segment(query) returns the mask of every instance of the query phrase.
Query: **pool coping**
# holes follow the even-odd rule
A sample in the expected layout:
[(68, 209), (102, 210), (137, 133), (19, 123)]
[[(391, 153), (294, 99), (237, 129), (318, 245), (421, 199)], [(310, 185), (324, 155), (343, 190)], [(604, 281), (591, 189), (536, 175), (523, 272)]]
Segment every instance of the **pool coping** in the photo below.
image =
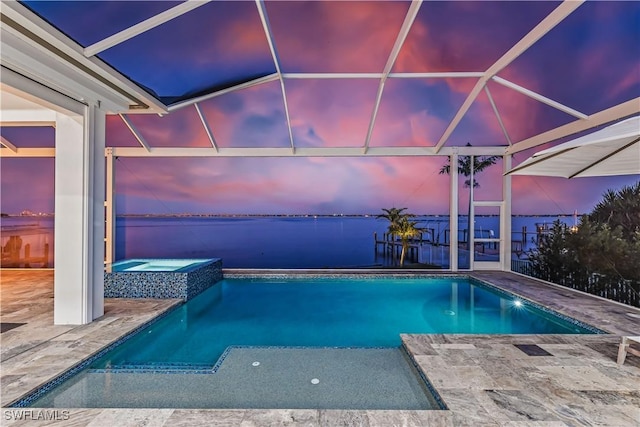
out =
[[(174, 273), (187, 273), (193, 271), (201, 266), (215, 263), (223, 260), (220, 258), (189, 258), (185, 259), (175, 258), (132, 258), (117, 261), (110, 264), (105, 264), (105, 272), (110, 273), (137, 273), (160, 272), (165, 273), (169, 272)], [(123, 265), (129, 262), (139, 262), (139, 265), (151, 262), (157, 262), (176, 261), (191, 261), (190, 263), (177, 269), (169, 270), (148, 270), (150, 271), (142, 270), (114, 270), (114, 267)]]

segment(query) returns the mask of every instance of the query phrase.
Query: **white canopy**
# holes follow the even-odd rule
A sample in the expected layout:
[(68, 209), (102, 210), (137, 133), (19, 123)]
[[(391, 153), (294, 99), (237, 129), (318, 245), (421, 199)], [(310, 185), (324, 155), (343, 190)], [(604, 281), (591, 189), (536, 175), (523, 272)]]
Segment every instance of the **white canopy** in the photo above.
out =
[(640, 116), (635, 116), (579, 138), (537, 153), (507, 173), (514, 175), (560, 176), (566, 178), (583, 177), (640, 174)]

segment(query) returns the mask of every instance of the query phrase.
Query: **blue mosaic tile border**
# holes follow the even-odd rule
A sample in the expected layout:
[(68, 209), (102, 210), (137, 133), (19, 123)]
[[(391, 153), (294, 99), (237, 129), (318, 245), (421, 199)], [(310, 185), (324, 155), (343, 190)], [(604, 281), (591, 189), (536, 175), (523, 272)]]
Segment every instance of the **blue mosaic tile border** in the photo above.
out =
[(216, 373), (233, 348), (242, 348), (242, 346), (228, 346), (218, 359), (217, 361), (214, 365), (212, 370), (215, 374)]
[(241, 273), (225, 272), (224, 278), (233, 279), (270, 279), (274, 280), (299, 279), (326, 279), (337, 278), (344, 279), (375, 280), (387, 278), (392, 279), (468, 279), (470, 276), (462, 274), (410, 273), (381, 273), (377, 272), (367, 273)]
[(115, 341), (102, 348), (87, 358), (81, 361), (53, 379), (10, 403), (6, 407), (27, 407), (36, 400), (45, 394), (74, 376), (113, 349), (126, 341), (143, 329), (168, 315), (181, 306), (183, 304), (176, 304), (161, 314), (143, 323)]
[(419, 366), (413, 356), (412, 353), (408, 350), (403, 342), (400, 347), (416, 371), (426, 387), (429, 392), (433, 397), (440, 410), (449, 410), (446, 404), (440, 395)]
[(210, 374), (214, 373), (212, 365), (208, 364), (176, 363), (147, 363), (143, 364), (125, 363), (114, 367), (99, 369), (88, 369), (87, 373), (106, 373), (117, 374), (121, 373), (134, 374), (146, 373), (161, 374)]
[(540, 304), (515, 293), (503, 289), (497, 286), (483, 280), (473, 277), (468, 278), (472, 284), (484, 287), (504, 297), (511, 298), (516, 298), (522, 301), (525, 306), (529, 306), (536, 309), (559, 318), (568, 323), (578, 326), (591, 332), (594, 334), (609, 334), (609, 332), (600, 329), (586, 323), (563, 314)]

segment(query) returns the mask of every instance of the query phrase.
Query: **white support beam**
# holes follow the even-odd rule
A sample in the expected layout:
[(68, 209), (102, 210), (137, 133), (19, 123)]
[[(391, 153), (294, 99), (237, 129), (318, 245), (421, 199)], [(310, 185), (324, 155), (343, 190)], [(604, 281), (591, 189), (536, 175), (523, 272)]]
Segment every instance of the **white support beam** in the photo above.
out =
[(136, 139), (147, 152), (150, 152), (150, 147), (146, 141), (143, 136), (137, 129), (131, 121), (125, 115), (120, 113), (119, 115), (124, 123), (129, 129), (133, 135)]
[[(0, 75), (0, 91), (2, 98), (0, 102), (4, 111), (4, 103), (8, 97), (17, 97), (35, 106), (61, 113), (70, 113), (81, 114), (84, 110), (85, 105), (75, 100), (3, 66), (2, 65)], [(0, 120), (3, 114), (0, 111)]]
[(449, 156), (450, 168), (449, 174), (450, 176), (450, 207), (449, 222), (450, 236), (449, 240), (450, 256), (450, 267), (451, 271), (458, 271), (458, 250), (459, 246), (458, 241), (458, 223), (459, 209), (458, 205), (459, 201), (458, 180), (458, 151), (454, 148)]
[(640, 97), (639, 97), (601, 111), (588, 116), (585, 120), (577, 120), (567, 124), (518, 142), (514, 144), (506, 149), (506, 154), (512, 154), (550, 142), (614, 121), (636, 114), (640, 113)]
[(565, 0), (560, 5), (549, 14), (537, 25), (489, 68), (486, 72), (486, 78), (488, 79), (498, 73), (512, 62), (530, 47), (555, 27), (579, 7), (583, 4), (585, 0)]
[(105, 148), (106, 168), (106, 178), (105, 209), (105, 264), (112, 264), (115, 260), (115, 250), (116, 244), (115, 240), (116, 236), (116, 208), (115, 203), (116, 199), (115, 194), (115, 162), (116, 158), (113, 155), (113, 148)]
[(441, 149), (455, 129), (466, 113), (478, 95), (485, 85), (487, 81), (483, 78), (480, 78), (476, 83), (476, 84), (469, 94), (456, 114), (445, 130), (439, 141), (435, 147), (438, 152)]
[(475, 146), (471, 147), (445, 147), (439, 153), (435, 152), (434, 147), (371, 147), (364, 155), (361, 147), (297, 147), (294, 153), (290, 148), (233, 148), (219, 147), (217, 151), (213, 148), (187, 147), (153, 147), (148, 151), (141, 147), (113, 147), (113, 155), (119, 157), (392, 157), (449, 155), (454, 151), (462, 155), (477, 155), (481, 156), (504, 155), (506, 146)]
[(295, 152), (296, 148), (294, 142), (293, 134), (292, 132), (292, 128), (288, 106), (287, 98), (285, 88), (284, 81), (281, 77), (280, 84), (283, 97), (283, 102), (284, 110), (286, 118), (286, 123), (288, 131), (291, 148), (292, 152)]
[(282, 77), (286, 79), (380, 79), (383, 75), (383, 73), (282, 73)]
[(119, 32), (87, 47), (84, 50), (84, 56), (90, 57), (143, 33), (152, 29), (203, 5), (207, 4), (210, 0), (188, 0), (180, 4)]
[[(469, 269), (474, 271), (475, 253), (475, 212), (474, 205), (475, 195), (473, 182), (475, 182), (475, 171), (473, 166), (472, 166), (470, 168), (469, 182), (472, 184), (469, 187), (469, 201), (468, 214), (467, 239), (467, 249), (469, 253)], [(475, 165), (474, 164), (474, 160), (475, 156), (472, 155), (469, 160), (471, 165)]]
[(582, 119), (586, 119), (587, 115), (562, 104), (523, 87), (507, 80), (493, 75), (492, 80), (506, 87), (510, 88), (531, 98), (578, 118)]
[(280, 78), (277, 72), (269, 75), (262, 77), (243, 83), (211, 93), (187, 100), (173, 104), (167, 108), (169, 112), (173, 111), (198, 103), (223, 95), (262, 84), (278, 80)]
[(376, 96), (373, 109), (366, 136), (363, 149), (365, 155), (369, 149), (370, 141), (371, 140), (378, 113), (385, 84), (385, 78), (383, 77), (380, 82)]
[(20, 121), (8, 121), (0, 120), (0, 126), (3, 127), (55, 127), (55, 122), (31, 121), (22, 120)]
[(0, 144), (10, 150), (14, 153), (17, 153), (17, 148), (14, 144), (7, 140), (4, 136), (0, 135)]
[(54, 127), (56, 119), (56, 112), (52, 110), (46, 109), (20, 110), (3, 109), (0, 113), (0, 125), (3, 126), (45, 126)]
[(493, 98), (487, 85), (486, 87), (485, 85), (484, 89), (496, 117), (505, 137), (505, 138), (509, 145), (512, 145), (512, 142), (505, 127)]
[(383, 74), (380, 80), (375, 102), (364, 145), (364, 154), (368, 150), (382, 97), (386, 80), (390, 73), (415, 19), (422, 3), (422, 0), (413, 0), (410, 5), (396, 40), (383, 70)]
[[(366, 155), (362, 155), (362, 149), (358, 147), (329, 147), (325, 148), (317, 147), (297, 148), (294, 155), (289, 148), (221, 148), (179, 147), (160, 147), (147, 149), (143, 147), (111, 147), (113, 155), (119, 157), (363, 157), (395, 157), (418, 156), (446, 156), (455, 151), (462, 155), (478, 155), (482, 156), (503, 155), (507, 147), (499, 146), (474, 146), (472, 147), (444, 147), (439, 153), (435, 153), (432, 147), (371, 147)], [(16, 152), (4, 148), (0, 150), (0, 157), (55, 157), (55, 148), (17, 148)]]
[(436, 151), (439, 151), (446, 142), (474, 101), (488, 80), (494, 76), (517, 58), (531, 46), (557, 25), (582, 4), (585, 0), (565, 0), (553, 11), (548, 15), (535, 27), (493, 64), (489, 67), (477, 83), (468, 96), (443, 134), (436, 146)]
[(18, 148), (14, 151), (7, 148), (0, 148), (0, 157), (4, 157), (7, 158), (11, 157), (20, 158), (50, 158), (55, 157), (55, 148)]
[(503, 201), (503, 205), (501, 215), (502, 222), (501, 225), (501, 238), (503, 242), (500, 249), (501, 253), (500, 259), (502, 260), (502, 271), (511, 271), (512, 233), (512, 176), (506, 173), (512, 169), (512, 155), (505, 155), (503, 158), (503, 183), (502, 187), (503, 193), (502, 197)]
[(383, 70), (384, 78), (390, 74), (392, 69), (405, 41), (408, 34), (418, 13), (422, 3), (422, 0), (412, 0), (400, 30), (390, 54)]
[(87, 259), (88, 281), (88, 303), (90, 307), (88, 322), (104, 315), (104, 270), (105, 248), (104, 242), (105, 232), (105, 212), (104, 207), (106, 184), (106, 166), (104, 153), (106, 149), (106, 114), (98, 104), (88, 106), (85, 115), (85, 132), (86, 144), (90, 147), (87, 165), (90, 170), (84, 173), (89, 176), (85, 185), (89, 188), (85, 192), (84, 198), (88, 199), (89, 207), (86, 214), (87, 218), (84, 232), (89, 235), (88, 245), (93, 247), (88, 250)]
[(59, 115), (55, 132), (56, 144), (55, 171), (55, 216), (54, 235), (56, 243), (54, 250), (55, 265), (54, 274), (54, 325), (76, 325), (88, 323), (104, 314), (104, 174), (105, 170), (104, 143), (105, 115), (95, 106), (88, 106), (81, 118)]
[[(386, 76), (384, 73), (282, 73), (284, 79), (381, 79)], [(484, 76), (485, 72), (409, 72), (395, 73), (391, 72), (385, 77), (390, 78), (406, 79), (445, 78), (478, 78)]]
[(483, 77), (485, 73), (483, 72), (418, 72), (412, 73), (405, 72), (401, 73), (389, 73), (388, 78), (407, 78), (411, 79), (416, 78), (475, 78)]
[(263, 0), (255, 0), (261, 20), (265, 34), (267, 39), (274, 63), (276, 69), (276, 73), (280, 82), (283, 99), (284, 108), (291, 147), (291, 151), (295, 152), (296, 148), (295, 148), (289, 111), (283, 76), (280, 67), (280, 60), (278, 56), (272, 31), (270, 25), (266, 9), (266, 6)]
[(209, 140), (213, 148), (217, 151), (218, 149), (215, 139), (211, 130), (209, 124), (201, 110), (198, 104), (194, 104), (194, 106), (203, 126)]

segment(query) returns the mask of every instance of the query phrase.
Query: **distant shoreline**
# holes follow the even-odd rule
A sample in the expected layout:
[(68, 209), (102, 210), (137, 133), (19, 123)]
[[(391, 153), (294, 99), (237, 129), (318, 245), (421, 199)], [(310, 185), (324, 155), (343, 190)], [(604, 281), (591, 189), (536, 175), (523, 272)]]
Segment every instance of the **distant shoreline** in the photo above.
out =
[[(117, 217), (129, 217), (134, 218), (138, 217), (147, 218), (162, 218), (166, 217), (185, 218), (195, 217), (214, 218), (245, 218), (249, 217), (262, 218), (272, 217), (293, 218), (338, 218), (342, 217), (347, 218), (360, 218), (371, 217), (375, 218), (379, 214), (118, 214)], [(513, 217), (552, 217), (573, 216), (573, 213), (566, 213), (562, 214), (514, 214)], [(415, 214), (416, 217), (444, 217), (448, 218), (450, 214)], [(483, 217), (489, 217), (498, 216), (497, 214), (493, 215), (483, 215), (477, 214), (474, 216)], [(465, 213), (459, 216), (467, 216)], [(578, 216), (583, 215), (578, 213)]]
[[(117, 217), (122, 218), (275, 218), (350, 218), (356, 218), (377, 217), (379, 214), (196, 214), (187, 213), (183, 214), (118, 214)], [(37, 215), (3, 214), (3, 218), (26, 218), (30, 219), (43, 218), (53, 218), (55, 214)], [(556, 217), (573, 216), (573, 213), (562, 213), (558, 214), (513, 214), (512, 217)], [(444, 214), (414, 214), (418, 217), (449, 217), (448, 213)], [(479, 217), (490, 217), (499, 215), (477, 215)], [(466, 217), (465, 213), (459, 216)], [(585, 214), (578, 214), (579, 217)]]

